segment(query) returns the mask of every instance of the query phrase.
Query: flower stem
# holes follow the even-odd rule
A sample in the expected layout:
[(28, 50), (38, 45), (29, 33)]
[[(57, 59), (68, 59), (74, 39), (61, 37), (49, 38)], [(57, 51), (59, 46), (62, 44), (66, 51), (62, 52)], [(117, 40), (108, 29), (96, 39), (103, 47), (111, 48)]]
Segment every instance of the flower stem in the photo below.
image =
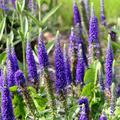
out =
[(21, 12), (20, 15), (20, 21), (21, 29), (21, 33), (22, 45), (23, 59), (23, 70), (25, 74), (26, 77), (26, 62), (25, 51), (26, 43), (24, 34), (24, 30), (23, 17)]

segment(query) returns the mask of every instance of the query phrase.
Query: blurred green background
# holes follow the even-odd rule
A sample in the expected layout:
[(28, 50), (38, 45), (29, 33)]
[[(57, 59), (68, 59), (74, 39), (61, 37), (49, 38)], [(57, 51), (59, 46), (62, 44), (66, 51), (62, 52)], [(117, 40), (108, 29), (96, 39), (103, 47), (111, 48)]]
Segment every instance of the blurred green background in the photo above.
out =
[[(58, 2), (63, 4), (61, 8), (60, 8), (58, 12), (59, 12), (59, 16), (60, 14), (62, 18), (61, 27), (65, 26), (66, 29), (70, 27), (71, 25), (72, 27), (73, 19), (73, 12), (72, 8), (73, 2), (74, 0), (58, 0)], [(113, 22), (117, 22), (117, 18), (120, 17), (120, 0), (104, 0), (105, 2), (105, 8), (106, 16), (108, 23)], [(100, 21), (100, 0), (90, 0), (90, 5), (92, 1), (94, 4), (96, 14)], [(79, 6), (80, 6), (80, 0), (76, 0), (77, 1)]]

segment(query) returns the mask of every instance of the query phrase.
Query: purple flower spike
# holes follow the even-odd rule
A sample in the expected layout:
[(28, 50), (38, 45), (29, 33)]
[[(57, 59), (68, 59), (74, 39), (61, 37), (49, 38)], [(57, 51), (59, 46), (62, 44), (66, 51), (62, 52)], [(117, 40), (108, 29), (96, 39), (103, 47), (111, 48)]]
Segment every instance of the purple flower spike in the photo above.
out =
[(106, 114), (104, 113), (102, 113), (99, 120), (108, 120)]
[(6, 61), (8, 62), (7, 65), (7, 74), (8, 86), (11, 87), (15, 85), (14, 72), (14, 67), (10, 60)]
[(101, 4), (100, 2), (101, 6), (101, 19), (102, 25), (106, 26), (106, 20), (104, 7), (104, 0), (100, 0)]
[(79, 100), (79, 105), (80, 105), (84, 104), (85, 108), (84, 107), (84, 112), (87, 114), (89, 114), (89, 102), (87, 97), (84, 97)]
[(94, 8), (92, 6), (91, 18), (90, 16), (89, 30), (89, 45), (93, 43), (99, 43), (98, 36), (98, 21), (97, 17), (96, 17), (94, 12)]
[(112, 70), (113, 58), (114, 60), (113, 50), (111, 44), (110, 36), (109, 35), (108, 46), (106, 53), (106, 88), (109, 89), (110, 89), (112, 82), (112, 76), (113, 78)]
[(79, 82), (82, 86), (84, 83), (84, 77), (85, 69), (83, 56), (82, 51), (82, 47), (80, 43), (78, 50), (78, 59), (77, 63), (76, 76), (76, 81), (77, 85)]
[(13, 47), (11, 53), (12, 51), (12, 57), (14, 64), (14, 72), (16, 72), (19, 68), (17, 57), (15, 51)]
[(35, 61), (33, 54), (33, 53), (29, 40), (27, 41), (26, 52), (26, 57), (28, 68), (28, 76), (29, 80), (33, 83), (37, 83), (38, 82), (38, 78), (37, 69)]
[[(2, 88), (2, 103), (1, 108), (2, 120), (15, 120), (14, 112), (13, 111), (12, 102), (9, 89), (7, 86), (8, 85), (5, 85), (7, 83), (4, 82), (4, 85)], [(5, 81), (4, 78), (2, 79)]]
[(80, 116), (79, 120), (88, 120), (88, 118), (86, 114), (87, 113), (82, 112), (80, 115)]
[(88, 63), (85, 51), (85, 46), (83, 40), (81, 36), (81, 32), (82, 32), (80, 28), (80, 25), (78, 23), (75, 27), (75, 32), (74, 30), (76, 38), (76, 43), (77, 49), (78, 51), (78, 47), (80, 43), (82, 47), (82, 51), (84, 62), (86, 66), (87, 67), (88, 67)]
[(67, 52), (66, 47), (64, 50), (64, 59), (65, 67), (65, 71), (66, 75), (65, 73), (66, 77), (67, 85), (70, 85), (72, 82), (72, 76), (71, 69), (70, 62)]
[(7, 71), (7, 75), (8, 85), (10, 87), (15, 85), (14, 74), (15, 70), (14, 67), (14, 63), (13, 58), (11, 54), (11, 49), (10, 44), (7, 49), (7, 58), (6, 62), (7, 66), (6, 64)]
[(55, 62), (56, 76), (56, 87), (57, 93), (59, 93), (63, 90), (65, 89), (67, 82), (66, 83), (65, 71), (64, 60), (63, 53), (61, 48), (59, 38), (60, 40), (58, 33), (57, 34), (56, 38), (57, 42), (56, 40), (55, 51)]
[(41, 69), (45, 68), (49, 66), (49, 61), (48, 56), (45, 45), (43, 41), (43, 34), (41, 31), (40, 37), (38, 39), (38, 56), (40, 67)]
[(78, 7), (76, 2), (75, 1), (73, 6), (74, 16), (74, 25), (79, 24), (81, 28), (81, 18)]
[(15, 73), (15, 79), (17, 87), (18, 86), (22, 86), (23, 88), (26, 84), (26, 80), (24, 74), (21, 70), (17, 70)]

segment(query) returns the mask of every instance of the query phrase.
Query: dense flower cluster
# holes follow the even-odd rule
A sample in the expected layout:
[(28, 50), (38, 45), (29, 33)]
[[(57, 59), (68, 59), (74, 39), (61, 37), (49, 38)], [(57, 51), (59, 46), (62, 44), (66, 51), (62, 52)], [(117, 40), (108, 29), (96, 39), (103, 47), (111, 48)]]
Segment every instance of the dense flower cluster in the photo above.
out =
[(64, 57), (65, 69), (65, 73), (66, 77), (67, 85), (70, 85), (72, 82), (72, 76), (70, 63), (69, 56), (68, 56), (66, 48), (65, 47), (64, 53)]
[(78, 50), (79, 48), (78, 53), (78, 58), (76, 72), (76, 83), (80, 83), (82, 86), (84, 83), (84, 78), (85, 68), (84, 64), (85, 66), (83, 56), (82, 51), (83, 53), (82, 48), (81, 44), (80, 43)]
[(13, 47), (11, 52), (14, 64), (14, 72), (16, 72), (19, 68), (17, 57), (15, 51)]
[(2, 93), (2, 103), (1, 110), (2, 116), (2, 120), (15, 120), (14, 111), (13, 112), (12, 102), (11, 98), (10, 91), (9, 89), (6, 81), (7, 81), (2, 74), (3, 79), (2, 77), (3, 82), (2, 91), (1, 89)]
[(6, 65), (7, 69), (7, 76), (8, 86), (10, 87), (15, 85), (14, 72), (15, 74), (15, 64), (16, 64), (14, 60), (13, 61), (13, 57), (11, 53), (11, 49), (10, 44), (7, 49), (7, 58), (6, 62), (7, 66)]
[(49, 63), (49, 61), (47, 53), (43, 39), (43, 33), (41, 32), (39, 37), (38, 40), (38, 57), (41, 70), (42, 69), (48, 67)]
[(58, 93), (65, 89), (67, 83), (65, 75), (65, 68), (64, 64), (65, 66), (63, 54), (60, 44), (60, 41), (59, 34), (56, 39), (55, 52), (55, 62), (56, 76), (56, 87), (57, 93)]
[(31, 47), (29, 39), (27, 42), (26, 51), (26, 59), (28, 67), (28, 73), (29, 81), (33, 83), (39, 82), (38, 81), (38, 77), (36, 64), (33, 54), (32, 48)]
[(108, 47), (106, 53), (106, 88), (109, 89), (110, 89), (112, 82), (113, 75), (112, 72), (112, 66), (114, 57), (113, 53), (113, 49), (112, 48), (110, 38), (108, 42)]
[(98, 20), (96, 16), (95, 15), (93, 7), (92, 9), (93, 9), (91, 14), (89, 26), (89, 45), (93, 43), (99, 43), (98, 36), (98, 31), (99, 33), (98, 28)]
[(21, 70), (17, 70), (15, 73), (15, 81), (17, 86), (19, 86), (24, 87), (26, 84), (26, 80), (24, 74)]
[(81, 28), (81, 18), (79, 10), (77, 5), (75, 1), (73, 6), (74, 14), (74, 25), (79, 24)]

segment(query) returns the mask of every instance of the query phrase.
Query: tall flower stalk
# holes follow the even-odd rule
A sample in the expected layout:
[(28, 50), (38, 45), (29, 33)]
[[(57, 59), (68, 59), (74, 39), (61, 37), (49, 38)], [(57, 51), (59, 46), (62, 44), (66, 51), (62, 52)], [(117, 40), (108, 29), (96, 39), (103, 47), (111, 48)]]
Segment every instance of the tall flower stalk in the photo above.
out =
[(55, 52), (55, 62), (56, 76), (56, 91), (61, 100), (63, 104), (64, 109), (65, 107), (66, 120), (68, 119), (67, 112), (68, 112), (67, 109), (67, 104), (66, 91), (66, 87), (67, 83), (65, 73), (65, 66), (63, 53), (60, 45), (60, 38), (59, 33), (58, 31), (56, 37)]
[(3, 79), (2, 84), (3, 82), (2, 89), (2, 103), (1, 108), (2, 120), (15, 120), (14, 111), (12, 105), (12, 101), (9, 88), (7, 84), (7, 80), (8, 81), (4, 75), (2, 75), (2, 81)]
[(41, 32), (39, 37), (38, 40), (38, 55), (40, 67), (40, 69), (43, 69), (44, 78), (46, 82), (46, 86), (48, 87), (46, 87), (48, 94), (48, 95), (50, 102), (50, 106), (52, 109), (53, 116), (53, 120), (57, 119), (56, 118), (56, 108), (55, 104), (56, 106), (55, 102), (55, 98), (54, 94), (53, 85), (49, 71), (49, 61), (47, 53), (43, 39), (43, 33)]
[(112, 82), (113, 75), (112, 68), (114, 56), (113, 54), (113, 50), (111, 44), (110, 35), (108, 38), (108, 45), (106, 53), (106, 89), (110, 90), (110, 89)]
[(7, 58), (6, 62), (7, 74), (8, 86), (10, 87), (15, 85), (14, 75), (15, 69), (15, 65), (11, 52), (11, 46), (9, 43), (7, 46)]
[(39, 89), (39, 80), (37, 70), (36, 63), (34, 58), (33, 53), (30, 42), (31, 41), (27, 40), (26, 53), (26, 57), (28, 68), (28, 77), (29, 81), (33, 84), (37, 92)]
[(70, 58), (71, 65), (72, 75), (72, 82), (75, 86), (76, 75), (76, 71), (77, 59), (77, 54), (78, 44), (76, 40), (76, 37), (75, 32), (73, 27), (71, 30), (71, 32), (69, 40), (70, 40), (69, 45), (69, 52), (71, 60)]
[(28, 89), (27, 88), (26, 83), (26, 79), (23, 72), (21, 70), (17, 70), (15, 73), (15, 80), (18, 87), (22, 90), (23, 96), (25, 100), (26, 104), (29, 109), (31, 113), (34, 117), (35, 120), (38, 113), (37, 109), (32, 98)]
[(68, 54), (66, 44), (64, 47), (64, 57), (65, 69), (65, 73), (66, 77), (67, 85), (71, 85), (72, 81), (72, 74), (71, 70), (70, 61)]
[(55, 53), (55, 62), (56, 76), (56, 89), (58, 94), (63, 91), (64, 91), (67, 84), (65, 74), (65, 70), (64, 59), (62, 49), (60, 45), (60, 37), (58, 32), (56, 38)]
[(77, 24), (74, 29), (74, 31), (76, 38), (77, 50), (77, 52), (79, 48), (79, 44), (81, 44), (82, 52), (83, 57), (85, 66), (88, 67), (88, 63), (86, 55), (85, 45), (83, 40), (82, 37), (82, 31), (80, 30), (80, 26), (81, 25)]
[(19, 68), (18, 61), (15, 51), (14, 47), (13, 46), (11, 52), (14, 64), (14, 71), (16, 72)]
[(76, 2), (74, 1), (73, 7), (74, 17), (74, 25), (75, 25), (79, 24), (80, 26), (80, 28), (82, 28), (81, 21), (81, 16)]
[(99, 33), (98, 26), (98, 20), (96, 16), (95, 15), (94, 8), (93, 7), (93, 3), (91, 9), (91, 14), (89, 26), (89, 36), (88, 40), (89, 46), (89, 64), (91, 64), (94, 58), (100, 59), (100, 45), (98, 37), (98, 31)]
[(84, 80), (85, 66), (82, 52), (82, 48), (81, 44), (79, 44), (78, 51), (78, 58), (76, 72), (76, 84), (80, 86), (79, 95), (80, 97), (80, 92), (84, 84)]
[(47, 53), (43, 39), (45, 38), (43, 38), (43, 34), (44, 33), (40, 32), (40, 35), (38, 39), (38, 56), (40, 68), (41, 70), (48, 67), (49, 65), (49, 61)]

